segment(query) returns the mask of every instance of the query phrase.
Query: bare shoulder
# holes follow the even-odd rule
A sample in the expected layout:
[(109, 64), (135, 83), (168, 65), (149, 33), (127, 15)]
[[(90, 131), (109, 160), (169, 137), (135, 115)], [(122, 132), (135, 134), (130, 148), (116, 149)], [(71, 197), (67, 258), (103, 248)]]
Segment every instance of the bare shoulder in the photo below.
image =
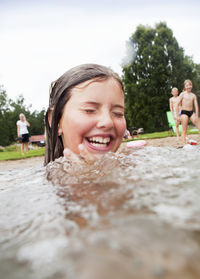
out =
[(197, 98), (195, 93), (193, 93), (191, 92), (193, 98)]
[(179, 98), (180, 99), (184, 97), (185, 93), (185, 91), (184, 91), (180, 93)]

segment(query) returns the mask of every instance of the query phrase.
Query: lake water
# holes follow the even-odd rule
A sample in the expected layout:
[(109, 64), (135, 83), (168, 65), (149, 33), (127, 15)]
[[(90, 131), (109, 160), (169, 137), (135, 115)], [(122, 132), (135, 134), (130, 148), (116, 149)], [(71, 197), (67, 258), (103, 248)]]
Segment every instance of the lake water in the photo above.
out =
[(83, 162), (79, 164), (71, 164), (66, 160), (60, 159), (45, 168), (39, 165), (22, 169), (16, 169), (0, 172), (0, 278), (5, 279), (105, 279), (161, 278), (180, 279), (200, 278), (200, 146), (195, 146), (189, 149), (180, 149), (148, 146), (141, 149), (133, 150), (126, 150), (122, 153), (116, 154), (108, 154), (100, 160), (90, 165)]

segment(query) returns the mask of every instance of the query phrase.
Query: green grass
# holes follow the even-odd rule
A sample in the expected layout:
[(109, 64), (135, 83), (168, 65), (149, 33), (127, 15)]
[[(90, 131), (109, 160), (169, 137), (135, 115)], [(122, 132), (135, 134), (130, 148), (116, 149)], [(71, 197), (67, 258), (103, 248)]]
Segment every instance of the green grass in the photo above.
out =
[(19, 151), (18, 149), (14, 151), (8, 151), (6, 150), (2, 152), (0, 152), (0, 161), (7, 160), (13, 160), (29, 158), (31, 157), (44, 156), (45, 152), (45, 148), (43, 146), (42, 148), (38, 148), (33, 150), (29, 150), (29, 152), (27, 154), (21, 155), (20, 149)]

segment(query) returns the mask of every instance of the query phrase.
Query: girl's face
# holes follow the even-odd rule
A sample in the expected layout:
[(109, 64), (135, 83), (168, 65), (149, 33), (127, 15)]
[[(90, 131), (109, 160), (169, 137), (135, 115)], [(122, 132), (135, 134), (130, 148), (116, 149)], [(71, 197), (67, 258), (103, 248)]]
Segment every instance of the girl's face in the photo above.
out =
[(192, 88), (192, 83), (190, 82), (186, 82), (185, 85), (185, 89), (187, 92), (191, 92)]
[(110, 78), (102, 81), (87, 81), (80, 84), (71, 90), (71, 96), (64, 108), (63, 114), (59, 123), (58, 133), (63, 135), (62, 137), (64, 148), (68, 148), (74, 153), (79, 154), (78, 145), (83, 144), (87, 151), (94, 154), (103, 154), (109, 151), (115, 152), (118, 148), (125, 132), (126, 127), (126, 123), (124, 115), (124, 94), (118, 82), (114, 78)]
[(19, 118), (20, 118), (21, 121), (24, 121), (25, 119), (25, 117), (22, 113)]

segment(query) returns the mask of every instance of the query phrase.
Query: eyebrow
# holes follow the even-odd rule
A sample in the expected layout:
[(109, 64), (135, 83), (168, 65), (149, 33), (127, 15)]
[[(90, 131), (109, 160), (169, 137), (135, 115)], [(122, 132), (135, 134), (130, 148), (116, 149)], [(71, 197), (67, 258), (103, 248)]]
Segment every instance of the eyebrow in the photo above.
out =
[(112, 107), (117, 108), (125, 109), (124, 108), (124, 106), (117, 104)]
[[(99, 106), (100, 104), (100, 103), (92, 101), (87, 101), (89, 102), (83, 102), (82, 105), (92, 105)], [(118, 108), (124, 109), (124, 106), (119, 104), (116, 104), (111, 107)]]
[(99, 103), (92, 101), (89, 101), (81, 103), (83, 105), (93, 105), (98, 106), (99, 104)]

